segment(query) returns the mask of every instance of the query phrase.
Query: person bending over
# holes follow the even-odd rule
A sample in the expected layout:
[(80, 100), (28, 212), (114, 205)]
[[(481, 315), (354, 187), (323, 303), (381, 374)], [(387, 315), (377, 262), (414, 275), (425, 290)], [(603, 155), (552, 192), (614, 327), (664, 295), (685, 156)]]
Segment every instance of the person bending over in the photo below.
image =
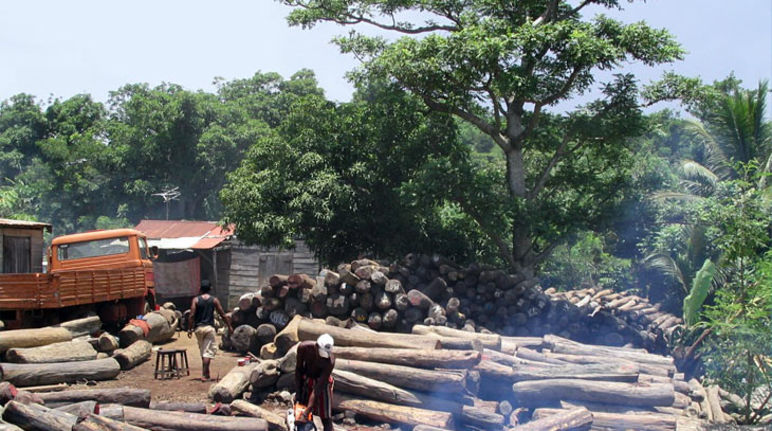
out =
[(307, 408), (301, 416), (306, 417), (311, 413), (320, 417), (324, 427), (324, 431), (333, 431), (332, 416), (332, 395), (334, 382), (332, 376), (335, 360), (332, 350), (334, 342), (333, 338), (328, 334), (323, 334), (315, 341), (303, 341), (298, 345), (295, 378), (296, 387), (298, 396), (297, 400)]

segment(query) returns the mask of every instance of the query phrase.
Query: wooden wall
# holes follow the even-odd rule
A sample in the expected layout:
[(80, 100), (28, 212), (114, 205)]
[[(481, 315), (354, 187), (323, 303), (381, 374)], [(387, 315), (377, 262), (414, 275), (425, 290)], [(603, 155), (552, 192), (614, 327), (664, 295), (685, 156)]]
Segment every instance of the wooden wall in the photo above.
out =
[(228, 309), (233, 309), (241, 295), (245, 293), (254, 292), (267, 283), (268, 278), (274, 274), (282, 274), (303, 273), (313, 276), (317, 275), (320, 269), (320, 265), (311, 251), (303, 241), (297, 240), (295, 250), (278, 250), (280, 249), (245, 245), (237, 241), (231, 241), (229, 270), (227, 275), (228, 297)]
[(0, 271), (2, 271), (3, 253), (2, 247), (3, 241), (3, 236), (7, 235), (9, 236), (30, 237), (31, 259), (31, 272), (43, 272), (42, 264), (44, 252), (43, 229), (39, 228), (33, 229), (25, 229), (5, 227), (0, 227)]

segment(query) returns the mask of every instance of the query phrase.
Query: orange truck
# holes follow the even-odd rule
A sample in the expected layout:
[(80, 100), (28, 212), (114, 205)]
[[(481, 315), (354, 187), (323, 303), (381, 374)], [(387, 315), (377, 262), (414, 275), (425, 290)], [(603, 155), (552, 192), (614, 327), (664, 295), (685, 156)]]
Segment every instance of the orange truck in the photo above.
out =
[(62, 236), (53, 239), (47, 253), (48, 273), (10, 273), (0, 274), (0, 317), (9, 329), (46, 325), (82, 316), (95, 310), (105, 324), (118, 324), (156, 307), (153, 269), (151, 259), (157, 255), (157, 249), (148, 247), (145, 235), (133, 229), (116, 229), (88, 232)]

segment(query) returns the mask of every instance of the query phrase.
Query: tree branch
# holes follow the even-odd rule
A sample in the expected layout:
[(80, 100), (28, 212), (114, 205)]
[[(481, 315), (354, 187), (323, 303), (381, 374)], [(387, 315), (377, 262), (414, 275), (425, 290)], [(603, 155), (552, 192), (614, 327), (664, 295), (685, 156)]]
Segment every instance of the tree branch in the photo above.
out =
[[(419, 26), (414, 28), (408, 28), (397, 24), (393, 15), (389, 15), (392, 19), (392, 24), (388, 24), (382, 23), (370, 18), (367, 18), (361, 15), (355, 15), (347, 12), (343, 12), (337, 17), (326, 17), (318, 18), (318, 20), (332, 22), (343, 25), (350, 25), (363, 23), (368, 24), (381, 29), (398, 32), (406, 34), (418, 34), (430, 32), (441, 31), (455, 32), (460, 29), (458, 26), (442, 25)], [(310, 10), (319, 11), (332, 13), (332, 11), (323, 7), (313, 7), (303, 4), (295, 4), (303, 9)], [(457, 20), (445, 17), (454, 22), (457, 22)]]
[(549, 96), (537, 102), (537, 105), (548, 105), (554, 102), (563, 97), (570, 91), (572, 86), (582, 69), (582, 68), (578, 66), (573, 69), (571, 74), (560, 89), (556, 92)]
[(468, 122), (474, 125), (484, 133), (492, 137), (497, 144), (504, 150), (506, 151), (511, 147), (508, 141), (501, 135), (500, 131), (495, 129), (492, 125), (485, 121), (481, 118), (469, 112), (447, 104), (439, 102), (426, 95), (422, 95), (424, 102), (431, 108), (437, 111), (443, 112), (455, 115)]

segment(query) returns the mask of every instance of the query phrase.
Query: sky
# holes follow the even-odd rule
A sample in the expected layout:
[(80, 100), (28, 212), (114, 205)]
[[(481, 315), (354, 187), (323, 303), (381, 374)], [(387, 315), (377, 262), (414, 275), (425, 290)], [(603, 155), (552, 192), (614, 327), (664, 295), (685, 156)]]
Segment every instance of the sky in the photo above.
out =
[[(339, 53), (330, 38), (348, 32), (345, 28), (325, 23), (309, 30), (288, 26), (285, 19), (289, 8), (273, 0), (225, 0), (217, 1), (185, 0), (26, 0), (0, 2), (0, 101), (19, 93), (31, 94), (43, 102), (52, 98), (66, 99), (80, 93), (90, 94), (97, 101), (107, 101), (110, 92), (130, 83), (146, 83), (155, 86), (165, 82), (178, 84), (189, 90), (214, 91), (213, 79), (220, 76), (226, 80), (247, 78), (258, 72), (277, 72), (286, 78), (303, 68), (312, 69), (329, 100), (349, 101), (353, 88), (345, 79), (345, 72), (357, 66), (354, 58)], [(699, 77), (708, 82), (726, 77), (732, 72), (748, 87), (755, 87), (759, 80), (772, 78), (772, 1), (764, 0), (638, 0), (632, 3), (622, 2), (626, 10), (609, 14), (627, 22), (646, 20), (651, 26), (668, 29), (689, 53), (682, 62), (649, 70), (633, 65), (629, 67), (645, 82), (660, 76), (664, 70)]]

